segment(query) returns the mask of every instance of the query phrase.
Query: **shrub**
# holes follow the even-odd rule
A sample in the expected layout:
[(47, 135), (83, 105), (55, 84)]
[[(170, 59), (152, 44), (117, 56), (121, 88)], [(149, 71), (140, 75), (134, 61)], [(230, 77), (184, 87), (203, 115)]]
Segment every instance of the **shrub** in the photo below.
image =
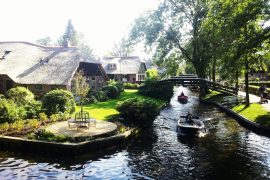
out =
[(40, 124), (40, 121), (36, 119), (29, 119), (27, 123), (28, 123), (28, 124), (31, 129), (35, 129), (39, 128)]
[(59, 114), (53, 114), (50, 116), (50, 120), (53, 122), (55, 122), (61, 120), (61, 118)]
[(105, 93), (106, 91), (107, 96), (112, 99), (117, 98), (120, 94), (117, 87), (113, 85), (106, 85), (108, 86), (104, 86), (102, 89)]
[(127, 89), (138, 89), (139, 85), (140, 84), (134, 83), (124, 83), (124, 88)]
[(167, 84), (160, 84), (158, 81), (154, 80), (150, 80), (148, 79), (145, 83), (145, 85), (140, 87), (138, 92), (142, 95), (151, 97), (163, 100), (169, 101), (173, 95), (173, 85), (169, 83)]
[(117, 88), (119, 92), (120, 93), (124, 91), (124, 86), (122, 82), (117, 82), (114, 80), (110, 80), (109, 82), (109, 86), (110, 85), (117, 87)]
[(9, 129), (9, 123), (6, 122), (0, 125), (0, 132), (2, 133), (6, 133)]
[(40, 112), (42, 108), (42, 103), (39, 101), (33, 101), (28, 104), (24, 106), (24, 108), (26, 112), (26, 117), (27, 119), (36, 118), (38, 117), (38, 115)]
[(138, 126), (142, 127), (151, 125), (157, 115), (158, 115), (159, 111), (157, 104), (153, 101), (152, 100), (148, 100), (136, 98), (132, 98), (122, 102), (117, 105), (117, 109), (120, 113), (120, 117), (121, 116), (126, 120)]
[(48, 122), (48, 118), (46, 114), (44, 113), (39, 113), (39, 118), (42, 123), (46, 122), (47, 120)]
[(18, 113), (18, 109), (16, 108), (16, 104), (11, 100), (4, 99), (0, 99), (0, 123), (9, 122), (10, 122), (10, 123), (15, 121), (15, 120), (19, 119)]
[[(34, 134), (34, 138), (38, 139), (39, 140), (51, 141), (62, 142), (68, 141), (70, 138), (70, 137), (62, 135), (56, 136), (52, 133), (44, 130), (45, 129), (39, 129), (41, 130), (37, 130)], [(33, 136), (30, 136), (30, 138), (33, 138)]]
[(20, 133), (24, 128), (24, 124), (25, 124), (23, 120), (18, 120), (16, 121), (11, 124), (10, 125), (10, 130), (14, 133)]
[(16, 104), (20, 106), (21, 105), (25, 105), (31, 103), (33, 100), (34, 102), (34, 97), (33, 93), (24, 87), (17, 87), (13, 88), (7, 91), (7, 94), (8, 98), (13, 100)]
[(106, 92), (102, 91), (99, 91), (94, 94), (94, 95), (98, 101), (105, 101), (109, 99)]
[(53, 114), (61, 112), (65, 113), (65, 112), (70, 114), (74, 112), (75, 110), (75, 102), (74, 97), (71, 92), (65, 90), (55, 89), (57, 90), (53, 90), (44, 95), (43, 100), (43, 107), (45, 110), (46, 114), (50, 115)]

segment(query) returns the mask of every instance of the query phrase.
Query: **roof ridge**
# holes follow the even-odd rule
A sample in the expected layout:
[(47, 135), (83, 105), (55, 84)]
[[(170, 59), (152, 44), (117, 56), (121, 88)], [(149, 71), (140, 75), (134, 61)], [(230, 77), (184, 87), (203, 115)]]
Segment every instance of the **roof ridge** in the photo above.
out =
[(0, 41), (0, 44), (7, 43), (11, 43), (9, 44), (16, 43), (20, 43), (34, 46), (42, 48), (46, 48), (51, 49), (55, 48), (62, 49), (72, 48), (76, 49), (75, 48), (77, 49), (77, 47), (67, 47), (67, 48), (60, 46), (46, 46), (33, 43), (25, 41)]

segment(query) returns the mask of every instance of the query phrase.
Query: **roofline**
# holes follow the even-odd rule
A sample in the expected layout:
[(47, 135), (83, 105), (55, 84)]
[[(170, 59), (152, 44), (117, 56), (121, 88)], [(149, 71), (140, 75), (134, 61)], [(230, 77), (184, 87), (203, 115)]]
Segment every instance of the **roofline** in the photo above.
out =
[[(2, 43), (8, 43), (12, 44), (13, 43), (20, 43), (34, 46), (42, 48), (53, 48), (51, 49), (56, 48), (61, 48), (65, 49), (65, 47), (59, 46), (46, 46), (33, 43), (25, 41), (0, 41), (0, 45)], [(69, 48), (78, 48), (74, 46), (69, 46), (71, 47), (66, 47)]]

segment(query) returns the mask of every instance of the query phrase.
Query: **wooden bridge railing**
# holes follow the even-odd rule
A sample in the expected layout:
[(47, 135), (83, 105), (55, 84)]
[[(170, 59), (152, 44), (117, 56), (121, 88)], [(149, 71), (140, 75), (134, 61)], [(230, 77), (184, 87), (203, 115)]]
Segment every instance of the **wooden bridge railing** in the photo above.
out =
[(195, 75), (183, 75), (179, 76), (175, 76), (168, 79), (166, 79), (159, 81), (159, 83), (164, 84), (168, 83), (172, 83), (176, 85), (191, 86), (200, 86), (205, 85), (210, 89), (225, 93), (232, 94), (237, 94), (237, 88), (229, 86), (222, 85), (218, 83), (214, 82), (199, 78)]

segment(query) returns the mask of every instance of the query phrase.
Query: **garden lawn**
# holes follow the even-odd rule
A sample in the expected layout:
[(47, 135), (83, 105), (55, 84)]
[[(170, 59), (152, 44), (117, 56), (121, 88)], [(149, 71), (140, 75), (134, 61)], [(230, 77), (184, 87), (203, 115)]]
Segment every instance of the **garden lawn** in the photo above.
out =
[(208, 101), (212, 101), (221, 102), (223, 98), (224, 97), (228, 96), (224, 94), (216, 91), (212, 91), (204, 97), (203, 100)]
[(253, 103), (255, 104), (249, 104), (251, 105), (247, 108), (245, 108), (245, 105), (241, 105), (235, 106), (232, 108), (232, 110), (240, 114), (249, 120), (262, 125), (269, 126), (270, 124), (270, 112), (264, 109), (264, 108), (261, 104), (257, 104)]
[[(83, 110), (88, 112), (90, 113), (90, 117), (92, 117), (99, 120), (108, 120), (109, 117), (115, 115), (119, 114), (120, 113), (116, 110), (116, 106), (118, 102), (123, 101), (127, 99), (133, 98), (135, 97), (143, 99), (149, 99), (153, 100), (158, 103), (159, 108), (160, 107), (164, 104), (165, 104), (165, 101), (160, 100), (144, 96), (140, 95), (139, 95), (137, 90), (125, 90), (125, 91), (121, 93), (121, 94), (118, 98), (110, 100), (104, 102), (100, 102), (83, 106)], [(76, 112), (80, 111), (80, 106), (76, 106)], [(73, 115), (74, 116), (75, 112)]]

